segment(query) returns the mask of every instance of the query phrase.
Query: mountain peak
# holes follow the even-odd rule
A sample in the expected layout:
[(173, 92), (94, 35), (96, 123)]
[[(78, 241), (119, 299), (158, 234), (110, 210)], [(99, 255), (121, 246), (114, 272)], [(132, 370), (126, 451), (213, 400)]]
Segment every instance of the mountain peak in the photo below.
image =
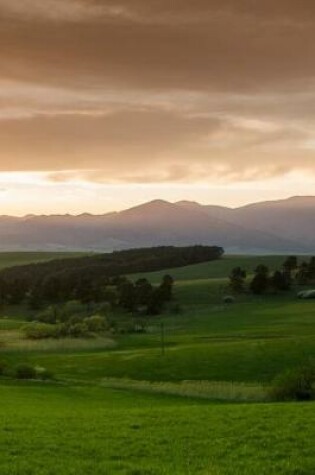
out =
[(124, 213), (145, 212), (149, 211), (154, 212), (171, 209), (175, 207), (175, 205), (169, 202), (164, 200), (157, 199), (149, 202), (144, 203), (131, 208), (121, 212), (122, 213)]
[(108, 250), (159, 245), (217, 244), (222, 246), (231, 252), (268, 252), (295, 253), (302, 252), (311, 253), (315, 247), (315, 222), (314, 218), (315, 208), (315, 196), (295, 196), (287, 199), (261, 203), (239, 208), (228, 208), (220, 206), (203, 205), (193, 201), (182, 201), (174, 203), (159, 199), (154, 200), (124, 211), (96, 216), (88, 213), (76, 216), (71, 215), (31, 216), (20, 218), (0, 217), (0, 250), (49, 250), (53, 249), (82, 250)]
[(172, 205), (171, 203), (165, 200), (161, 199), (158, 199), (150, 201), (143, 205), (146, 205), (151, 207), (168, 206)]
[(192, 208), (201, 207), (200, 203), (199, 203), (195, 201), (186, 200), (182, 200), (175, 203), (178, 206), (189, 208)]

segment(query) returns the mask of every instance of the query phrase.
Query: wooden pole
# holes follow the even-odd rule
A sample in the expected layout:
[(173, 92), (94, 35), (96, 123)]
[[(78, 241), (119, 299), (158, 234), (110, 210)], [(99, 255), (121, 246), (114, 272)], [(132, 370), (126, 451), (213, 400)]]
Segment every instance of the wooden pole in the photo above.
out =
[(165, 354), (165, 331), (164, 324), (165, 323), (161, 322), (161, 353), (163, 357)]

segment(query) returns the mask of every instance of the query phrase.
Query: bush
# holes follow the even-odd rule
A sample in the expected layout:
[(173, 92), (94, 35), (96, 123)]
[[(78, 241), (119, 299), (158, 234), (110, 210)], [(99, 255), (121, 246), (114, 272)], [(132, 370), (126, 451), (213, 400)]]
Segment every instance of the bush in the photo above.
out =
[(84, 323), (74, 323), (76, 324), (69, 325), (67, 328), (67, 335), (74, 338), (77, 338), (89, 336), (89, 333), (87, 325)]
[(80, 303), (79, 301), (73, 300), (71, 301), (66, 302), (62, 308), (60, 316), (62, 321), (67, 321), (73, 316), (77, 316), (81, 315), (83, 319), (83, 316), (86, 310), (85, 306)]
[(57, 320), (57, 309), (54, 307), (50, 306), (41, 312), (36, 316), (36, 319), (40, 322), (48, 324), (55, 324)]
[(36, 379), (37, 375), (36, 369), (33, 366), (25, 364), (21, 364), (15, 368), (15, 375), (17, 379)]
[(109, 329), (109, 326), (107, 321), (106, 318), (96, 315), (88, 318), (84, 319), (84, 323), (87, 327), (88, 331), (96, 333), (100, 333)]
[(294, 370), (290, 370), (275, 378), (272, 387), (270, 397), (278, 401), (307, 401), (312, 400), (315, 396), (315, 368), (312, 364), (307, 366), (301, 367)]
[(84, 315), (83, 315), (75, 314), (77, 315), (73, 315), (64, 323), (67, 325), (73, 325), (80, 324), (82, 323), (84, 319)]
[[(103, 297), (105, 301), (106, 302), (101, 305), (103, 307), (104, 305), (104, 310), (106, 313), (111, 310), (111, 308), (115, 307), (117, 305), (119, 297), (117, 290), (115, 286), (108, 286), (105, 290), (103, 296)], [(103, 313), (101, 309), (101, 313)]]
[(87, 318), (83, 321), (74, 317), (71, 318), (71, 322), (57, 324), (53, 325), (40, 323), (36, 323), (25, 325), (22, 329), (26, 338), (34, 340), (40, 340), (42, 339), (70, 337), (75, 338), (86, 337), (90, 336), (90, 332), (96, 332), (103, 331), (109, 328), (109, 325), (103, 317), (94, 316), (96, 317)]
[(45, 368), (40, 367), (36, 367), (36, 375), (39, 379), (44, 380), (49, 380), (54, 379), (54, 375), (53, 372)]
[(27, 338), (36, 340), (40, 339), (53, 338), (57, 338), (61, 336), (60, 333), (61, 326), (60, 325), (56, 325), (40, 323), (33, 323), (35, 324), (30, 324), (23, 327), (22, 330)]
[(121, 322), (115, 330), (117, 333), (122, 334), (131, 334), (138, 333), (136, 330), (135, 325), (133, 322)]
[(111, 307), (110, 303), (106, 302), (104, 302), (97, 305), (96, 305), (94, 310), (97, 315), (105, 317), (111, 312)]
[(223, 302), (226, 304), (231, 304), (235, 303), (235, 298), (233, 296), (227, 295), (223, 297)]

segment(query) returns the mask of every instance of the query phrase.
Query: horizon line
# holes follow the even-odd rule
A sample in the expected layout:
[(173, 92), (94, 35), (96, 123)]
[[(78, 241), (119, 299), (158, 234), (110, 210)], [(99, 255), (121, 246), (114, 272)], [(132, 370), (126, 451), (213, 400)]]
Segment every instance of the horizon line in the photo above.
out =
[(201, 203), (197, 201), (189, 200), (179, 200), (174, 202), (159, 198), (139, 203), (130, 207), (109, 211), (107, 212), (94, 214), (93, 212), (83, 212), (76, 214), (69, 213), (57, 214), (52, 213), (50, 214), (41, 213), (43, 214), (30, 213), (21, 215), (9, 214), (0, 214), (0, 219), (5, 218), (10, 218), (25, 219), (39, 217), (71, 217), (76, 218), (84, 216), (97, 217), (101, 217), (106, 216), (112, 214), (116, 214), (148, 205), (159, 202), (164, 203), (171, 205), (177, 205), (181, 203), (188, 203), (195, 204), (201, 206), (210, 206), (234, 210), (240, 209), (256, 205), (267, 203), (272, 203), (283, 202), (292, 200), (297, 199), (307, 199), (314, 198), (315, 200), (315, 195), (291, 195), (286, 198), (273, 199), (269, 200), (262, 200), (250, 202), (244, 205), (234, 207), (225, 205), (221, 205), (208, 203)]

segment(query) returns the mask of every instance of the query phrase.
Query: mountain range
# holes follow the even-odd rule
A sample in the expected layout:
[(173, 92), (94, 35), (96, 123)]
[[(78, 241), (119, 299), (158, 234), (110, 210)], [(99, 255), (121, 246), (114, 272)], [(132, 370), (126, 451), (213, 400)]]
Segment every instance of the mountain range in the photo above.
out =
[(127, 210), (100, 215), (82, 214), (77, 216), (71, 215), (30, 216), (22, 217), (0, 216), (0, 251), (45, 250), (108, 251), (162, 245), (175, 245), (180, 246), (198, 244), (222, 246), (228, 253), (312, 253), (315, 249), (315, 196), (307, 197), (294, 197), (284, 200), (257, 203), (237, 208), (230, 208), (221, 206), (205, 205), (189, 201), (173, 203), (161, 200), (155, 200)]

